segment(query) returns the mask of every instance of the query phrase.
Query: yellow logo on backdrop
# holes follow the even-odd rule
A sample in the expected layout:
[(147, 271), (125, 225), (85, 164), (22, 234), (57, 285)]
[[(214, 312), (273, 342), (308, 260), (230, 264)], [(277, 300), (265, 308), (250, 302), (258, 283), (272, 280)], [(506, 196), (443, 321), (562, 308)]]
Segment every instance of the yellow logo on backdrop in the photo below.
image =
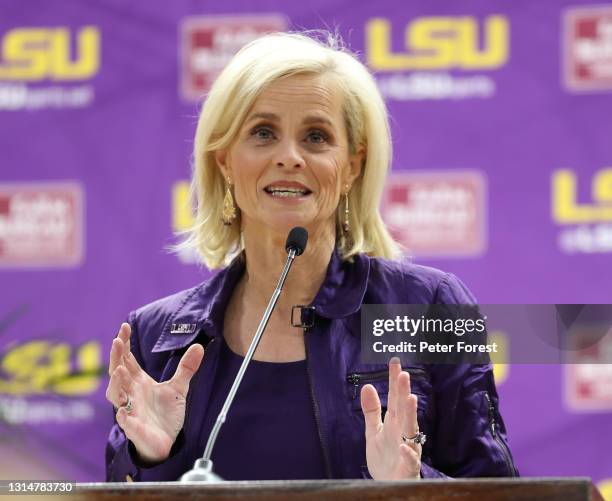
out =
[[(0, 362), (1, 371), (9, 378), (0, 378), (0, 394), (25, 395), (52, 393), (69, 396), (90, 394), (98, 388), (102, 378), (102, 360), (100, 343), (95, 341), (85, 343), (75, 349), (66, 343), (55, 343), (39, 340), (35, 340), (14, 347), (4, 354)], [(72, 367), (73, 357), (76, 362), (76, 372)]]
[(404, 37), (405, 53), (393, 53), (391, 46), (391, 22), (384, 18), (373, 18), (366, 23), (366, 51), (368, 64), (375, 70), (433, 70), (457, 68), (469, 70), (498, 68), (507, 62), (509, 54), (509, 23), (505, 16), (495, 15), (487, 17), (484, 23), (485, 33), (483, 50), (479, 49), (479, 28), (477, 18), (468, 16), (456, 17), (425, 17), (417, 18), (405, 27)]
[(46, 79), (57, 81), (65, 81), (84, 80), (93, 76), (98, 72), (100, 63), (100, 32), (96, 27), (87, 26), (79, 30), (76, 36), (77, 44), (77, 57), (71, 58), (70, 39), (70, 30), (64, 27), (54, 28), (18, 28), (8, 31), (2, 39), (2, 61), (0, 61), (0, 80), (39, 81)]
[(493, 364), (493, 369), (495, 381), (499, 385), (503, 384), (507, 379), (509, 375), (508, 354), (509, 356), (509, 342), (508, 337), (503, 331), (492, 331), (489, 336), (489, 342), (495, 342), (498, 346), (498, 352), (494, 353), (491, 353), (491, 360)]
[(189, 192), (190, 186), (188, 182), (184, 181), (174, 183), (172, 190), (172, 207), (173, 229), (178, 232), (187, 230), (193, 226), (194, 218), (190, 202)]
[(612, 221), (612, 168), (605, 168), (595, 173), (592, 182), (592, 198), (594, 203), (581, 204), (577, 202), (577, 177), (573, 170), (565, 169), (554, 171), (552, 179), (552, 212), (554, 221), (560, 224), (593, 223)]
[(607, 479), (602, 481), (598, 484), (598, 488), (602, 496), (605, 501), (612, 501), (612, 477), (611, 479)]

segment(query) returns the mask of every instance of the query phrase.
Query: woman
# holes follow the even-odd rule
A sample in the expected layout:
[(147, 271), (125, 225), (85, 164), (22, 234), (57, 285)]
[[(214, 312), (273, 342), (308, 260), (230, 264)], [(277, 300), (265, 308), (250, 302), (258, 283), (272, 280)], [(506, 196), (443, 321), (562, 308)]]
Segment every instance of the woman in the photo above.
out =
[[(208, 282), (148, 305), (131, 314), (112, 344), (107, 397), (118, 410), (107, 448), (107, 480), (177, 480), (203, 452), (206, 441), (286, 260), (284, 245), (288, 231), (295, 226), (306, 227), (310, 235), (307, 249), (294, 264), (279, 301), (217, 441), (212, 457), (216, 473), (226, 479), (348, 478), (401, 479), (455, 476), (511, 476), (516, 474), (506, 441), (490, 365), (416, 366), (403, 370), (397, 358), (387, 365), (364, 365), (360, 360), (359, 314), (362, 303), (413, 304), (475, 302), (460, 280), (441, 271), (394, 260), (400, 252), (380, 219), (378, 208), (392, 151), (385, 105), (370, 74), (358, 60), (344, 50), (298, 34), (274, 34), (256, 40), (242, 49), (222, 72), (207, 97), (200, 116), (195, 141), (193, 187), (197, 197), (196, 223), (184, 245), (198, 250), (209, 268), (227, 265)], [(310, 305), (300, 309), (301, 321), (291, 322), (293, 305)]]

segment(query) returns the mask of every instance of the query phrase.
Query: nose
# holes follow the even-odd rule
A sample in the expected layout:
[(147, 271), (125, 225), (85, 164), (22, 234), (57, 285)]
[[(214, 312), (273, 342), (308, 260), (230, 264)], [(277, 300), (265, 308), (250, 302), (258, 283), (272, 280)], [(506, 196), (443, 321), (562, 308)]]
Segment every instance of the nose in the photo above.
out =
[(278, 143), (278, 149), (276, 153), (275, 163), (277, 167), (299, 168), (304, 167), (304, 160), (294, 140), (290, 139), (287, 139)]

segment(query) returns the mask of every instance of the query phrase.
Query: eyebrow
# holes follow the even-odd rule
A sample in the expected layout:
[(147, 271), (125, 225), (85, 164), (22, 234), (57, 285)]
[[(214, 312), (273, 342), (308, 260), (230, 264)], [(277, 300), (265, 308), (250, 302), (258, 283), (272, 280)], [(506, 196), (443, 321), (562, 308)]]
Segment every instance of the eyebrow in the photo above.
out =
[[(277, 114), (268, 112), (258, 112), (249, 117), (246, 123), (249, 123), (255, 120), (260, 119), (264, 119), (277, 122), (280, 121), (280, 117)], [(302, 123), (308, 125), (310, 124), (321, 123), (329, 125), (331, 127), (333, 126), (332, 122), (326, 117), (317, 115), (310, 115), (305, 117)]]

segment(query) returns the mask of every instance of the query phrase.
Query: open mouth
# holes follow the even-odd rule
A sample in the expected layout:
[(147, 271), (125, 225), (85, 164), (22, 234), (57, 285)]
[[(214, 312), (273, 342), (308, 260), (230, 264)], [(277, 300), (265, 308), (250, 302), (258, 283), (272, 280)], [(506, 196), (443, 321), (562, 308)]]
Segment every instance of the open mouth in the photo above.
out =
[(297, 198), (307, 196), (311, 194), (311, 190), (304, 187), (292, 187), (277, 185), (270, 185), (264, 188), (265, 192), (274, 197), (285, 198)]

